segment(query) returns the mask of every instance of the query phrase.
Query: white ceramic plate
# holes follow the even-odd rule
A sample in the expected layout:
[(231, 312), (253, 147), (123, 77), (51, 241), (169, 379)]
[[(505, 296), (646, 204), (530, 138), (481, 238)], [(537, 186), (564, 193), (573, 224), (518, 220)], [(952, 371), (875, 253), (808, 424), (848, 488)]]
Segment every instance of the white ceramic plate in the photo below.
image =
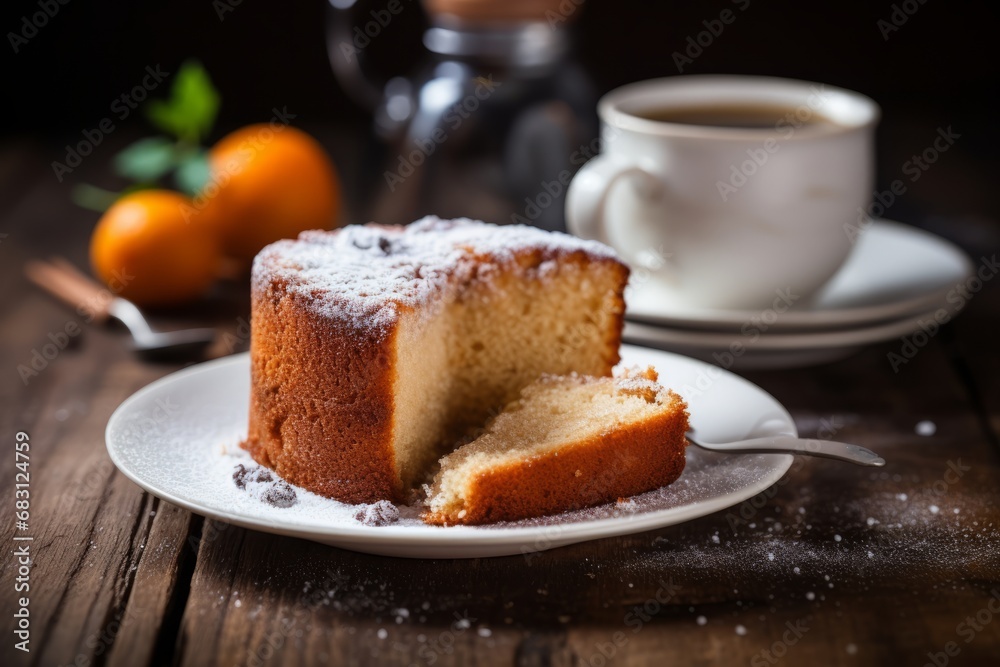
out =
[[(754, 337), (735, 332), (701, 331), (665, 327), (636, 322), (626, 322), (623, 333), (624, 340), (637, 344), (654, 346), (737, 370), (801, 367), (834, 361), (851, 355), (865, 345), (904, 337), (926, 328), (939, 326), (934, 318), (938, 311), (933, 311), (871, 326), (844, 330), (823, 331), (763, 333)], [(721, 362), (730, 360), (726, 353), (734, 349), (734, 345), (742, 346), (740, 354), (734, 357), (731, 366)], [(946, 310), (950, 320), (961, 310), (956, 304), (950, 304)]]
[(687, 330), (667, 329), (626, 321), (622, 339), (631, 344), (654, 347), (703, 361), (730, 370), (738, 371), (765, 370), (806, 367), (839, 361), (852, 355), (862, 348), (862, 344), (828, 347), (811, 347), (776, 349), (747, 344), (742, 348), (739, 355), (734, 355), (729, 352), (731, 344), (739, 339), (738, 335), (726, 334), (725, 344), (705, 344), (713, 341), (712, 337), (717, 332), (695, 332)]
[[(908, 225), (879, 219), (860, 236), (851, 255), (831, 281), (808, 302), (802, 301), (783, 314), (771, 325), (772, 330), (814, 330), (866, 326), (946, 306), (947, 293), (970, 275), (974, 267), (966, 255), (951, 243), (935, 235)], [(642, 288), (628, 291), (626, 317), (632, 320), (665, 326), (732, 331), (761, 316), (761, 311), (743, 310), (702, 309), (685, 304), (654, 288), (652, 282)]]
[[(744, 335), (739, 332), (698, 331), (654, 326), (636, 322), (627, 322), (623, 336), (630, 339), (647, 339), (651, 342), (719, 350), (728, 349), (735, 343), (741, 343), (751, 349), (770, 351), (852, 347), (901, 337), (920, 329), (921, 323), (930, 326), (934, 321), (935, 310), (926, 313), (872, 326), (843, 330), (787, 333), (762, 333), (757, 336)], [(953, 307), (948, 310), (949, 318), (953, 317), (958, 311)]]
[[(128, 477), (153, 495), (202, 515), (270, 533), (299, 537), (356, 551), (392, 556), (426, 558), (462, 558), (525, 554), (527, 558), (547, 549), (583, 541), (651, 530), (716, 512), (752, 497), (776, 482), (792, 464), (791, 455), (720, 455), (689, 447), (687, 466), (681, 478), (672, 485), (635, 497), (625, 505), (613, 504), (556, 516), (483, 527), (439, 527), (425, 525), (405, 514), (400, 523), (379, 527), (366, 526), (352, 518), (353, 508), (298, 489), (298, 503), (283, 509), (260, 502), (237, 488), (232, 479), (233, 466), (246, 456), (237, 446), (246, 430), (249, 388), (249, 359), (245, 354), (201, 364), (160, 379), (131, 396), (113, 413), (106, 430), (107, 449), (115, 465)], [(669, 353), (625, 345), (622, 349), (623, 364), (655, 365), (665, 383), (677, 389), (689, 402), (692, 424), (707, 441), (723, 441), (774, 433), (797, 434), (791, 416), (772, 396), (742, 378), (707, 364)]]

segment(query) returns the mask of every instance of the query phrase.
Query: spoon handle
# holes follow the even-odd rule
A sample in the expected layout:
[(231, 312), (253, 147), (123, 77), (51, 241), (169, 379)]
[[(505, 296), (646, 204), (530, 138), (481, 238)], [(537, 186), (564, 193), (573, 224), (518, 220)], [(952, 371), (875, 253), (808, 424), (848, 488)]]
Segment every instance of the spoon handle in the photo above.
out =
[(738, 453), (772, 453), (781, 452), (835, 459), (862, 465), (880, 467), (885, 465), (885, 460), (871, 450), (856, 445), (834, 441), (800, 438), (784, 435), (771, 436), (726, 443), (704, 443), (688, 438), (691, 443), (704, 449), (721, 452)]
[(108, 307), (113, 297), (111, 292), (85, 275), (66, 260), (61, 258), (54, 258), (50, 261), (32, 260), (26, 263), (24, 271), (27, 277), (36, 285), (75, 309), (82, 315), (86, 314), (99, 324), (108, 318)]

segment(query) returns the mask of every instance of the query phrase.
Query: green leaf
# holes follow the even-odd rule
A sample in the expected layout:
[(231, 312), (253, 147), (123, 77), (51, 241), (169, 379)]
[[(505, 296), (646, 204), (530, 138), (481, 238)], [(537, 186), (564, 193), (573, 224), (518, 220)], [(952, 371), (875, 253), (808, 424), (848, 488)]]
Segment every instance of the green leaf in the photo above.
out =
[(155, 183), (144, 182), (132, 184), (120, 192), (112, 191), (85, 183), (81, 183), (74, 186), (71, 192), (71, 199), (80, 207), (99, 212), (104, 212), (114, 204), (120, 198), (137, 191), (155, 188)]
[(162, 131), (176, 137), (182, 136), (185, 132), (186, 122), (183, 109), (170, 102), (161, 100), (152, 100), (143, 108), (152, 124)]
[(219, 96), (204, 68), (196, 61), (189, 61), (182, 66), (175, 81), (174, 93), (185, 112), (194, 134), (191, 138), (191, 143), (198, 143), (209, 134), (216, 118), (220, 102)]
[(140, 183), (135, 183), (128, 186), (121, 192), (121, 197), (143, 190), (156, 189), (158, 184), (150, 182), (142, 182)]
[(211, 176), (211, 171), (206, 150), (199, 150), (181, 161), (177, 166), (174, 176), (175, 183), (183, 192), (190, 196), (194, 196), (198, 194), (209, 180)]
[(120, 197), (121, 193), (111, 191), (84, 183), (79, 183), (72, 188), (71, 193), (71, 199), (80, 207), (99, 212), (104, 212), (108, 208)]
[(121, 176), (136, 181), (155, 181), (162, 177), (174, 167), (177, 161), (177, 150), (174, 142), (166, 137), (149, 137), (135, 142), (118, 153), (114, 159), (114, 170)]
[(162, 130), (176, 136), (179, 140), (192, 144), (198, 144), (209, 134), (216, 118), (220, 102), (220, 98), (207, 72), (197, 60), (189, 60), (182, 64), (175, 76), (171, 89), (171, 94), (168, 100), (154, 100), (146, 105), (146, 112), (151, 122)]

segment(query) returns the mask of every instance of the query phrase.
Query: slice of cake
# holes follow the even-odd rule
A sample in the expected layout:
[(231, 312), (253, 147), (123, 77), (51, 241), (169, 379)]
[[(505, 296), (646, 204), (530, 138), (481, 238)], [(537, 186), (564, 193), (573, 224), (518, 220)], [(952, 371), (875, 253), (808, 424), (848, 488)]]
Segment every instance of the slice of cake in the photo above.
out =
[(466, 220), (442, 220), (431, 217), (404, 227), (376, 225), (352, 226), (331, 232), (305, 232), (296, 240), (280, 241), (263, 249), (253, 262), (252, 287), (250, 420), (246, 447), (257, 462), (275, 470), (282, 478), (316, 493), (350, 503), (404, 500), (408, 489), (422, 482), (434, 462), (544, 373), (608, 376), (618, 359), (628, 268), (603, 244), (523, 226), (497, 226)]
[(644, 371), (632, 370), (619, 377), (545, 376), (523, 390), (521, 398), (497, 416), (478, 438), (441, 459), (441, 468), (427, 491), (425, 522), (436, 524), (480, 524), (520, 519), (587, 507), (658, 488), (674, 481), (684, 469), (687, 425), (686, 403), (677, 395), (658, 384), (656, 371), (650, 367)]

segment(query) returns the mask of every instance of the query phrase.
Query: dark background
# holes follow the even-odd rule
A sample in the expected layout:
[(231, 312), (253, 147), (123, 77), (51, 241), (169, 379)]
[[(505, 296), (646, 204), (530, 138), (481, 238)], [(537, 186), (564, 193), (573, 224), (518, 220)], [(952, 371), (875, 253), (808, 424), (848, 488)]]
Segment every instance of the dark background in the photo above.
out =
[[(877, 99), (885, 111), (879, 134), (879, 187), (901, 176), (902, 163), (931, 144), (938, 128), (951, 126), (962, 139), (895, 204), (887, 216), (933, 226), (944, 217), (960, 237), (963, 218), (994, 221), (1000, 217), (996, 196), (998, 133), (995, 122), (998, 66), (997, 3), (932, 0), (901, 2), (861, 0), (823, 4), (781, 1), (751, 0), (746, 8), (684, 73), (753, 73), (817, 80), (857, 90)], [(134, 3), (71, 0), (14, 55), (7, 32), (21, 30), (21, 16), (38, 11), (37, 1), (6, 3), (0, 21), (5, 37), (2, 47), (6, 122), (0, 124), (0, 142), (37, 142), (56, 159), (65, 153), (61, 147), (108, 115), (111, 102), (141, 80), (145, 66), (158, 64), (171, 73), (187, 56), (202, 59), (222, 93), (223, 105), (215, 136), (243, 124), (269, 119), (272, 107), (285, 106), (299, 114), (294, 123), (307, 129), (332, 122), (349, 122), (367, 130), (367, 117), (340, 91), (329, 66), (324, 38), (326, 3), (321, 0), (282, 3), (244, 0), (219, 16), (226, 0)], [(725, 8), (738, 9), (730, 0), (697, 3), (641, 0), (589, 0), (574, 16), (579, 58), (603, 92), (626, 82), (678, 73), (671, 56)], [(420, 52), (420, 34), (424, 19), (414, 0), (402, 0), (406, 8), (368, 50), (389, 74), (411, 70)], [(894, 6), (916, 11), (885, 40), (877, 21), (890, 19)], [(382, 8), (385, 0), (362, 1), (362, 8)], [(143, 123), (137, 113), (129, 121)]]

